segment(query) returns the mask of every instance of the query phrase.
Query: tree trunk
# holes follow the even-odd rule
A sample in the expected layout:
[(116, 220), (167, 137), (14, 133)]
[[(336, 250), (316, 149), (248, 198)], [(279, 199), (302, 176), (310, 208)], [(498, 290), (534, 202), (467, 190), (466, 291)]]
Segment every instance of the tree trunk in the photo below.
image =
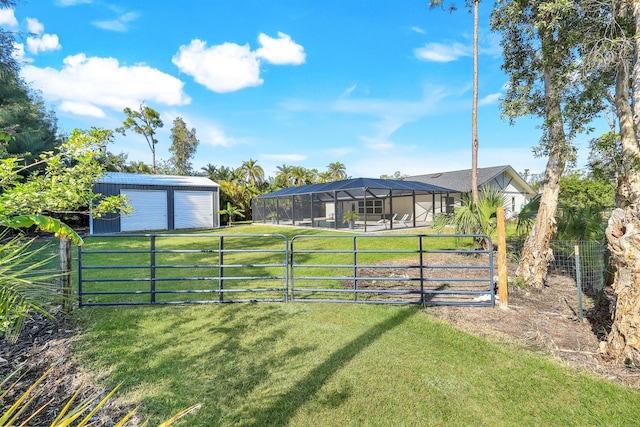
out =
[(59, 258), (61, 274), (62, 309), (64, 313), (70, 313), (72, 309), (71, 274), (72, 268), (72, 259), (71, 242), (69, 238), (65, 237), (60, 237), (59, 248)]
[[(616, 198), (618, 206), (613, 212), (607, 225), (606, 236), (610, 255), (610, 269), (614, 274), (612, 285), (615, 298), (612, 328), (603, 350), (611, 356), (628, 364), (640, 366), (640, 186), (640, 171), (638, 167), (640, 159), (640, 125), (639, 121), (640, 83), (640, 41), (636, 37), (633, 77), (633, 103), (636, 110), (634, 115), (631, 105), (629, 82), (628, 62), (620, 60), (617, 68), (615, 101), (619, 120), (622, 151), (622, 170), (619, 176)], [(634, 6), (634, 17), (636, 25), (636, 34), (640, 34), (640, 5), (636, 2)]]
[(479, 0), (473, 0), (473, 39), (474, 47), (473, 56), (473, 88), (472, 123), (472, 173), (471, 177), (472, 185), (472, 193), (473, 201), (477, 204), (479, 199), (478, 188), (477, 168), (478, 158), (478, 142), (477, 121), (478, 99), (478, 82), (479, 78), (478, 74), (478, 10)]
[(548, 265), (553, 259), (553, 253), (549, 243), (556, 230), (556, 224), (555, 217), (557, 209), (560, 186), (560, 178), (564, 170), (565, 164), (564, 157), (556, 150), (550, 154), (545, 173), (545, 177), (538, 211), (534, 225), (525, 242), (516, 275), (531, 287), (540, 291), (545, 285)]
[[(567, 143), (564, 131), (562, 113), (555, 86), (555, 73), (553, 63), (553, 58), (547, 58), (543, 73), (544, 85), (545, 110), (548, 133), (549, 158), (546, 166), (539, 208), (534, 225), (524, 244), (523, 251), (516, 274), (534, 289), (541, 290), (545, 285), (549, 262), (553, 260), (553, 253), (550, 247), (550, 241), (556, 230), (556, 224), (555, 217), (557, 210), (560, 187), (560, 180), (565, 167), (567, 154), (571, 148)], [(551, 31), (542, 31), (540, 37), (543, 47), (542, 51), (550, 55), (551, 49), (545, 49), (545, 45), (553, 44)]]

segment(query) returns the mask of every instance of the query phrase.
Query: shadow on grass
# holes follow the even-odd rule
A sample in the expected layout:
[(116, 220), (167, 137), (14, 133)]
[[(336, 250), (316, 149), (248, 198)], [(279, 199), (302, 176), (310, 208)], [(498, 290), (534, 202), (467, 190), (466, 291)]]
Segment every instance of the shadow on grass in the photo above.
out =
[[(416, 309), (403, 309), (393, 316), (369, 329), (334, 353), (324, 362), (314, 369), (291, 388), (288, 392), (284, 394), (268, 408), (250, 417), (253, 421), (250, 425), (256, 426), (275, 425), (286, 425), (293, 417), (300, 408), (313, 399), (322, 387), (341, 369), (363, 350), (372, 344), (384, 334), (399, 326), (416, 313)], [(346, 399), (349, 394), (345, 394), (341, 399)]]

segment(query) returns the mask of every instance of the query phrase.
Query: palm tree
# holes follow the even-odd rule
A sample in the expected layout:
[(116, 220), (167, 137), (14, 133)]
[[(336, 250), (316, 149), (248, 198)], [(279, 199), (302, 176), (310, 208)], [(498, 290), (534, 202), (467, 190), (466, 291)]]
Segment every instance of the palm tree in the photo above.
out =
[(220, 210), (217, 212), (220, 214), (227, 215), (228, 217), (228, 226), (231, 227), (232, 223), (236, 216), (243, 217), (244, 219), (244, 210), (240, 208), (234, 206), (229, 202), (228, 201), (226, 209)]
[(287, 188), (292, 186), (292, 175), (293, 167), (285, 164), (277, 167), (278, 172), (275, 178), (275, 186), (283, 188)]
[(299, 166), (293, 166), (291, 172), (291, 178), (295, 186), (307, 185), (308, 171), (306, 168)]
[[(478, 24), (479, 6), (480, 0), (471, 0), (473, 19), (473, 84), (472, 107), (472, 166), (471, 170), (472, 198), (476, 204), (479, 198), (477, 172), (478, 146), (477, 121), (478, 99), (478, 35)], [(430, 0), (430, 8), (438, 7), (445, 8), (443, 0)], [(455, 4), (450, 4), (446, 9), (451, 12), (456, 9)]]
[(343, 180), (347, 178), (346, 169), (345, 165), (340, 162), (331, 162), (327, 167), (327, 172), (330, 174), (332, 181), (338, 181)]
[(477, 165), (478, 161), (478, 148), (479, 144), (478, 140), (477, 121), (478, 99), (478, 16), (479, 0), (473, 0), (473, 80), (472, 123), (472, 174), (471, 178), (472, 184), (472, 193), (474, 202), (478, 203), (479, 199), (478, 188)]
[(249, 159), (248, 161), (244, 161), (239, 169), (239, 173), (240, 172), (243, 180), (251, 186), (255, 187), (264, 180), (264, 171), (262, 167), (257, 164), (257, 160)]
[[(454, 225), (456, 234), (484, 234), (494, 239), (497, 233), (497, 218), (496, 214), (497, 208), (505, 205), (505, 201), (501, 192), (495, 188), (484, 187), (479, 195), (478, 202), (474, 202), (472, 197), (467, 194), (463, 195), (461, 206), (456, 208), (452, 214), (445, 214), (437, 217), (434, 226), (439, 233), (443, 233), (446, 225)], [(477, 240), (484, 250), (488, 248), (488, 240), (479, 238)]]

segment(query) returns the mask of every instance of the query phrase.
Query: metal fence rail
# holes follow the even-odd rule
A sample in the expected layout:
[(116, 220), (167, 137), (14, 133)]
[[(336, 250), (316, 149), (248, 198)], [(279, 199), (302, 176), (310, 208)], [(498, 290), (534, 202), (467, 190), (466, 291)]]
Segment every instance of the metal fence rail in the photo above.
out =
[[(286, 236), (277, 234), (264, 235), (174, 234), (133, 234), (128, 235), (100, 236), (99, 240), (88, 236), (78, 253), (78, 297), (80, 306), (147, 304), (249, 302), (254, 301), (288, 301), (288, 242)], [(189, 249), (183, 249), (187, 241)]]
[(351, 302), (385, 304), (470, 305), (493, 306), (495, 302), (495, 292), (493, 274), (493, 251), (446, 248), (452, 238), (469, 239), (487, 239), (489, 248), (493, 247), (489, 236), (469, 235), (407, 235), (361, 235), (355, 236), (333, 235), (301, 235), (291, 238), (291, 269), (290, 278), (291, 300), (299, 302)]

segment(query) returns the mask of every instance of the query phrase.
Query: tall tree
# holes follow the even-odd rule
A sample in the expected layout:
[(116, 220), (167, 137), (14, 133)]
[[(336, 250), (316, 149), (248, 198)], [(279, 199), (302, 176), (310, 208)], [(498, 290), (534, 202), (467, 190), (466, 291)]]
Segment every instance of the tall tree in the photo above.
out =
[(339, 162), (331, 162), (327, 167), (327, 171), (330, 176), (332, 181), (338, 181), (347, 179), (346, 167), (343, 163)]
[(283, 188), (287, 188), (293, 185), (292, 173), (293, 175), (293, 166), (284, 164), (280, 166), (276, 166), (278, 171), (274, 180), (274, 186), (276, 189)]
[(502, 106), (504, 114), (512, 120), (518, 117), (534, 115), (542, 119), (543, 136), (536, 153), (548, 157), (541, 193), (539, 210), (533, 227), (525, 242), (521, 259), (516, 274), (535, 289), (542, 289), (546, 280), (548, 264), (553, 256), (550, 246), (550, 240), (556, 230), (554, 219), (557, 211), (561, 177), (567, 164), (575, 159), (575, 151), (572, 141), (576, 133), (583, 131), (585, 126), (601, 108), (601, 98), (594, 97), (590, 80), (581, 80), (580, 61), (577, 52), (582, 20), (574, 3), (566, 0), (509, 0), (498, 3), (492, 14), (492, 28), (501, 33), (504, 61), (503, 68), (509, 77), (507, 92)]
[(255, 188), (264, 181), (264, 171), (262, 167), (257, 164), (257, 160), (250, 159), (243, 162), (239, 169), (241, 175), (243, 180), (251, 187)]
[(163, 127), (163, 123), (157, 111), (147, 106), (142, 102), (139, 106), (138, 110), (134, 110), (128, 107), (123, 110), (126, 118), (123, 122), (123, 126), (115, 130), (125, 136), (127, 130), (131, 130), (138, 134), (143, 135), (152, 153), (152, 170), (154, 174), (157, 172), (156, 163), (156, 146), (158, 141), (155, 137), (156, 129)]
[(611, 137), (600, 141), (606, 150), (604, 157), (612, 159), (617, 166), (616, 206), (609, 219), (606, 235), (610, 257), (610, 269), (613, 273), (612, 288), (615, 298), (612, 327), (603, 350), (611, 356), (630, 365), (640, 366), (640, 340), (638, 332), (640, 328), (640, 46), (640, 2), (630, 0), (615, 0), (604, 2), (584, 0), (591, 28), (585, 35), (589, 42), (586, 62), (604, 75), (611, 75), (613, 94), (612, 98), (619, 125), (619, 140)]
[(181, 117), (177, 117), (174, 121), (171, 131), (171, 138), (172, 144), (169, 150), (172, 154), (170, 161), (175, 168), (178, 175), (190, 175), (193, 173), (191, 161), (194, 156), (200, 141), (196, 138), (196, 132), (195, 128), (187, 129), (185, 122)]
[[(471, 122), (472, 128), (472, 163), (471, 174), (472, 200), (476, 205), (479, 201), (479, 196), (477, 170), (478, 166), (478, 151), (479, 147), (477, 123), (478, 98), (479, 84), (479, 73), (478, 69), (479, 57), (479, 30), (478, 26), (479, 16), (479, 6), (480, 0), (467, 0), (467, 6), (471, 6), (473, 17), (473, 83), (472, 106), (472, 118)], [(439, 7), (444, 8), (444, 0), (430, 0), (430, 8)], [(451, 12), (455, 10), (456, 6), (452, 3), (446, 8)]]

